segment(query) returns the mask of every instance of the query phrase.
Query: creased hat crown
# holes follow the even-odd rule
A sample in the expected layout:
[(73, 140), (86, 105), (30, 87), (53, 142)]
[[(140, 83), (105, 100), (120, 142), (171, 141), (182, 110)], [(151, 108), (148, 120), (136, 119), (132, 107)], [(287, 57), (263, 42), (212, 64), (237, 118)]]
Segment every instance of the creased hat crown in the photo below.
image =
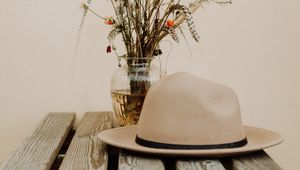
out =
[(236, 142), (245, 139), (245, 132), (241, 121), (240, 108), (237, 96), (233, 90), (227, 86), (223, 85), (207, 80), (196, 77), (188, 73), (180, 72), (165, 77), (151, 87), (148, 92), (144, 103), (138, 126), (138, 130), (137, 137), (148, 141), (179, 145), (205, 145), (222, 144)]

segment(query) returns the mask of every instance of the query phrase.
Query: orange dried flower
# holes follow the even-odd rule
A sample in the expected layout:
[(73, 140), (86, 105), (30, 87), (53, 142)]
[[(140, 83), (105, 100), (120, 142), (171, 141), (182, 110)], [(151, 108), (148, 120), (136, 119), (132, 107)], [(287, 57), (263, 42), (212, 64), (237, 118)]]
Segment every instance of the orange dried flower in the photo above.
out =
[(106, 17), (105, 20), (105, 24), (110, 25), (116, 24), (115, 23), (115, 22), (113, 18), (111, 17)]
[(167, 20), (166, 24), (168, 28), (169, 26), (169, 28), (174, 26), (175, 22), (174, 24), (174, 20), (171, 19)]

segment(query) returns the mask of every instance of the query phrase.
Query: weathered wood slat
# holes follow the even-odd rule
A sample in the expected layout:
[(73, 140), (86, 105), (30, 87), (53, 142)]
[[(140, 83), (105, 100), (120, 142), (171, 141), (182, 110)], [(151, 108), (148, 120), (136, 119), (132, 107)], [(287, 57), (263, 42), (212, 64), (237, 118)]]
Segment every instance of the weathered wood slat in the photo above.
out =
[(136, 170), (140, 170), (138, 169), (145, 170), (165, 170), (163, 162), (159, 159), (152, 158), (148, 158), (140, 156), (134, 155), (121, 151), (119, 157), (119, 164), (118, 169), (121, 170), (130, 170), (128, 169)]
[(75, 169), (82, 170), (107, 169), (107, 165), (108, 157), (105, 149), (106, 145), (97, 138), (97, 134), (101, 131), (112, 127), (112, 112), (89, 112), (84, 115), (82, 122), (76, 132), (70, 145), (68, 149), (65, 157), (60, 167), (61, 170), (77, 170)]
[(27, 137), (23, 144), (14, 152), (8, 160), (4, 163), (0, 169), (5, 170), (20, 170), (18, 169), (27, 170), (39, 170), (50, 169), (50, 168), (64, 141), (69, 131), (72, 127), (75, 117), (75, 113), (49, 113), (46, 117), (40, 124), (36, 129), (31, 136)]
[(229, 169), (238, 170), (280, 170), (283, 169), (278, 165), (276, 163), (271, 157), (262, 150), (260, 151), (249, 154), (243, 155), (244, 156), (233, 157), (232, 160), (232, 167)]
[(176, 170), (225, 170), (224, 166), (222, 164), (219, 160), (214, 159), (210, 160), (205, 160), (205, 159), (203, 160), (180, 160), (176, 162)]

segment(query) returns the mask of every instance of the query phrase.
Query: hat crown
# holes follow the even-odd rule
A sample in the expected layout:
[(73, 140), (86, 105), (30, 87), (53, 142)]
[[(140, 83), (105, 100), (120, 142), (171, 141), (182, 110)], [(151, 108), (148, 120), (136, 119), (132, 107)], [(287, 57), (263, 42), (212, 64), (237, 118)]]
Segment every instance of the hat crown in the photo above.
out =
[(185, 145), (205, 145), (229, 143), (239, 141), (245, 138), (245, 132), (241, 121), (240, 108), (237, 96), (233, 90), (226, 86), (207, 80), (196, 77), (188, 73), (182, 72), (164, 77), (150, 88), (145, 99), (142, 111), (138, 125), (138, 131), (137, 136), (142, 139), (155, 142), (162, 143)]

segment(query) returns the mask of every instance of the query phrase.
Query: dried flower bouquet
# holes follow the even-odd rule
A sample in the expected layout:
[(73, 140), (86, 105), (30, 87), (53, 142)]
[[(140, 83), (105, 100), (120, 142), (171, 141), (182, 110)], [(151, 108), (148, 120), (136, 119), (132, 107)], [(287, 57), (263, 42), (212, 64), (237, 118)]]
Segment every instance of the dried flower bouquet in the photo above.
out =
[[(107, 49), (108, 53), (116, 50), (116, 45), (114, 44), (114, 40), (119, 33), (122, 37), (127, 53), (124, 55), (119, 55), (116, 53), (119, 59), (122, 58), (128, 58), (127, 62), (128, 62), (129, 67), (132, 62), (151, 62), (151, 58), (162, 53), (159, 45), (162, 39), (169, 35), (177, 42), (179, 42), (179, 37), (177, 32), (184, 33), (181, 31), (177, 31), (179, 25), (186, 21), (191, 34), (195, 41), (199, 42), (199, 37), (196, 30), (191, 14), (197, 10), (205, 2), (212, 1), (221, 4), (227, 4), (231, 3), (231, 0), (196, 0), (192, 2), (187, 6), (181, 4), (181, 0), (111, 0), (115, 15), (115, 17), (103, 17), (97, 14), (90, 8), (88, 2), (83, 5), (85, 12), (89, 10), (105, 21), (105, 23), (113, 27), (108, 36), (109, 42)], [(141, 60), (141, 58), (146, 58), (150, 60)]]

